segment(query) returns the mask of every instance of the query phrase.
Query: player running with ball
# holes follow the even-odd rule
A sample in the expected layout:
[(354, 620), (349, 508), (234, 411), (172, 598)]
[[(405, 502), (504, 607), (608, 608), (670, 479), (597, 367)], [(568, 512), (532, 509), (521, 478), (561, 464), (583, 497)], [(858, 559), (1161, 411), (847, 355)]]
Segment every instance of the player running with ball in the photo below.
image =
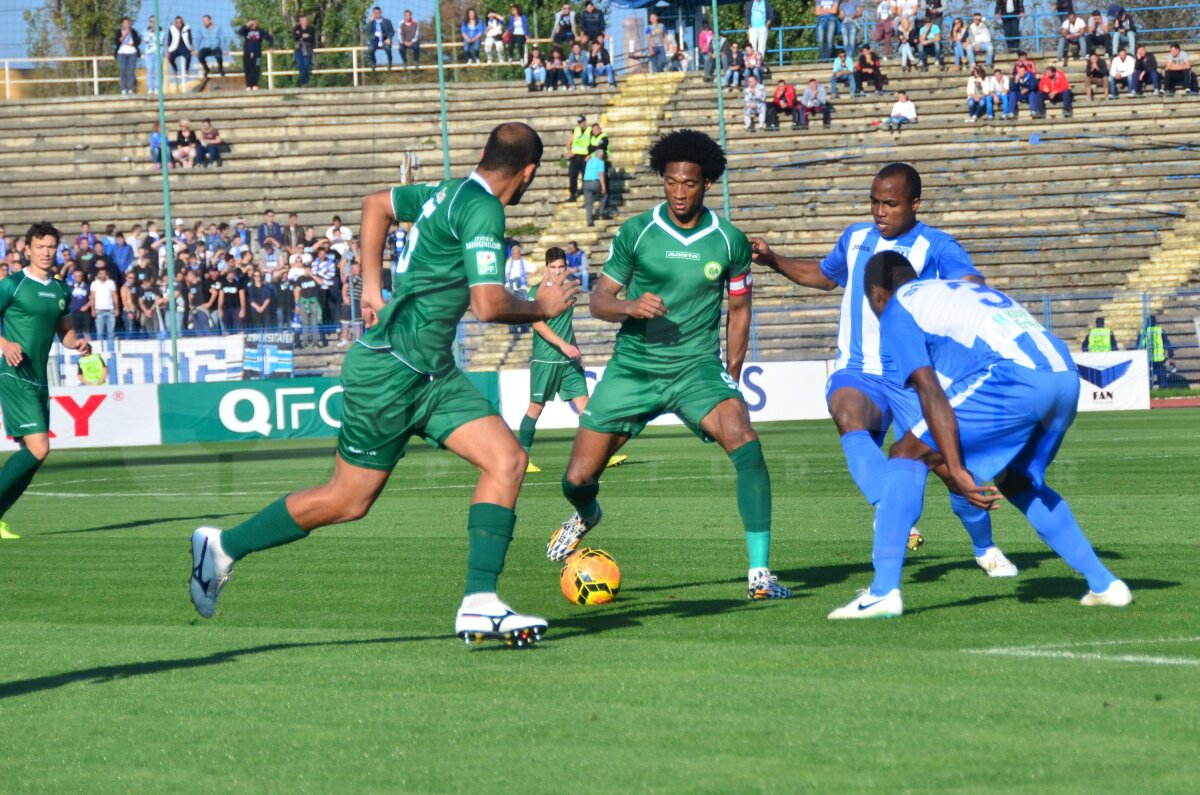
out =
[[(543, 286), (533, 303), (511, 297), (504, 287), (504, 207), (517, 204), (534, 179), (543, 151), (542, 140), (529, 125), (508, 122), (492, 130), (476, 170), (467, 178), (377, 192), (363, 199), (361, 230), (363, 261), (363, 315), (369, 330), (348, 352), (342, 369), (343, 411), (333, 475), (326, 484), (287, 495), (234, 529), (198, 528), (192, 536), (193, 566), (189, 590), (198, 613), (209, 618), (235, 563), (251, 553), (299, 540), (316, 528), (362, 518), (377, 499), (412, 436), (419, 435), (431, 443), (448, 449), (480, 469), (467, 521), (468, 551), (466, 593), (456, 616), (455, 631), (463, 639), (497, 638), (520, 646), (536, 641), (546, 626), (544, 619), (518, 614), (498, 598), (496, 588), (516, 522), (514, 509), (528, 460), (525, 453), (489, 401), (458, 371), (451, 352), (457, 326), (468, 306), (481, 321), (528, 324), (561, 315), (574, 301), (579, 288), (570, 279)], [(397, 295), (385, 307), (381, 290), (382, 251), (391, 221), (414, 222), (400, 258), (406, 272)]]
[[(663, 135), (650, 149), (650, 167), (662, 176), (666, 201), (624, 223), (618, 231), (589, 305), (594, 318), (621, 324), (614, 353), (583, 414), (562, 485), (564, 494), (577, 511), (552, 534), (546, 553), (552, 561), (564, 560), (601, 518), (598, 479), (610, 457), (657, 416), (674, 412), (702, 439), (718, 441), (733, 462), (737, 477), (737, 503), (744, 526), (749, 558), (749, 598), (778, 599), (793, 595), (768, 569), (772, 496), (767, 466), (745, 402), (737, 386), (747, 347), (751, 310), (751, 249), (745, 234), (703, 206), (706, 192), (726, 169), (726, 154), (708, 135), (691, 129)], [(719, 320), (725, 291), (729, 292), (726, 367), (720, 360)]]
[[(47, 362), (55, 334), (60, 337), (63, 345), (85, 355), (92, 353), (89, 343), (75, 334), (69, 319), (70, 289), (51, 272), (61, 237), (59, 230), (45, 222), (31, 225), (24, 238), (31, 261), (26, 268), (0, 281), (0, 318), (3, 322), (3, 335), (0, 339), (0, 404), (6, 433), (19, 443), (20, 449), (9, 457), (0, 473), (0, 517), (4, 516), (22, 495), (49, 454), (49, 392), (47, 376)], [(11, 532), (5, 522), (0, 521), (0, 539), (13, 540), (20, 537)]]

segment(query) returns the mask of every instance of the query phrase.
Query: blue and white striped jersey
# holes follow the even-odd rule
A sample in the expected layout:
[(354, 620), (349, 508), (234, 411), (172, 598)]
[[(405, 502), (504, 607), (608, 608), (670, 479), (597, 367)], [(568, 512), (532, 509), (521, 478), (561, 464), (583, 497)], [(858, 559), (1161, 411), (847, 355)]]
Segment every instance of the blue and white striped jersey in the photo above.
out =
[(924, 280), (911, 282), (898, 290), (880, 318), (881, 339), (885, 354), (897, 370), (888, 375), (904, 386), (914, 371), (922, 367), (932, 367), (945, 385), (985, 370), (997, 363), (1008, 362), (1033, 370), (1045, 372), (1066, 372), (1076, 370), (1066, 344), (1048, 332), (1020, 305), (1008, 296), (984, 285), (963, 281)]
[(838, 332), (838, 356), (834, 370), (849, 369), (876, 375), (885, 374), (885, 364), (880, 354), (879, 322), (867, 302), (863, 282), (867, 260), (877, 252), (892, 250), (904, 255), (910, 262), (921, 279), (961, 279), (967, 276), (982, 277), (961, 245), (949, 234), (919, 222), (905, 234), (893, 239), (884, 238), (871, 222), (851, 225), (841, 236), (833, 251), (822, 261), (820, 267), (823, 274), (844, 288)]

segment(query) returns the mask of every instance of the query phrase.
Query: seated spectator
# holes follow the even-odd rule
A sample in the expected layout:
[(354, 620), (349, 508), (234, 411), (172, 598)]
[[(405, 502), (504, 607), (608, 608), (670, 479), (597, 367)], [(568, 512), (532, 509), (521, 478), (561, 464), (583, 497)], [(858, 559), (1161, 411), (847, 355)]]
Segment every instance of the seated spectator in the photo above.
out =
[(942, 55), (941, 41), (942, 41), (941, 29), (939, 25), (933, 18), (925, 20), (924, 24), (919, 28), (918, 35), (919, 54), (922, 71), (927, 71), (930, 58), (935, 59), (939, 67), (944, 70), (945, 66)]
[[(1052, 64), (1046, 70), (1039, 82), (1039, 92), (1044, 102), (1061, 104), (1063, 109), (1063, 117), (1069, 119), (1072, 115), (1072, 93), (1066, 73)], [(1043, 105), (1042, 110), (1043, 116), (1045, 111)]]
[(533, 46), (530, 51), (525, 67), (525, 80), (530, 91), (542, 90), (545, 86), (547, 78), (547, 69), (539, 47)]
[(1132, 17), (1124, 7), (1118, 5), (1110, 9), (1109, 29), (1111, 34), (1111, 45), (1112, 51), (1119, 51), (1123, 38), (1129, 52), (1136, 52), (1136, 26)]
[(463, 52), (464, 62), (468, 64), (479, 64), (481, 41), (484, 35), (484, 25), (480, 20), (475, 9), (467, 9), (466, 15), (460, 27), (461, 38), (463, 43)]
[(985, 97), (986, 109), (989, 119), (995, 119), (995, 106), (1000, 105), (1003, 120), (1013, 117), (1010, 105), (1010, 80), (998, 67), (985, 83)]
[(762, 61), (761, 53), (757, 52), (752, 46), (747, 45), (743, 53), (743, 75), (745, 80), (752, 76), (761, 84), (763, 78)]
[(1068, 66), (1068, 58), (1071, 50), (1073, 50), (1076, 58), (1080, 57), (1082, 43), (1088, 24), (1071, 11), (1061, 25), (1057, 55), (1064, 69)]
[(546, 66), (546, 89), (552, 91), (556, 90), (561, 86), (564, 91), (570, 88), (570, 84), (567, 74), (567, 67), (561, 50), (555, 47)]
[(849, 88), (852, 97), (858, 93), (855, 77), (854, 64), (843, 49), (838, 49), (832, 65), (830, 84), (830, 97), (838, 97), (838, 83), (845, 83)]
[(505, 33), (505, 21), (503, 15), (494, 11), (488, 11), (483, 42), (483, 47), (487, 63), (500, 62), (504, 61), (502, 50)]
[(896, 15), (900, 23), (907, 21), (911, 23), (914, 28), (916, 27), (916, 17), (919, 12), (920, 4), (919, 0), (895, 0), (893, 7), (896, 11)]
[(566, 248), (566, 263), (570, 277), (579, 280), (584, 293), (589, 292), (589, 286), (590, 276), (588, 270), (589, 265), (586, 253), (578, 245), (576, 241), (569, 241)]
[(591, 50), (588, 61), (588, 84), (595, 86), (598, 77), (606, 77), (610, 86), (616, 86), (615, 75), (611, 62), (611, 57), (603, 42), (603, 33), (591, 46)]
[(766, 97), (765, 88), (759, 84), (757, 78), (752, 75), (748, 75), (744, 97), (744, 121), (746, 129), (752, 132), (756, 132), (755, 120), (759, 126), (765, 125), (766, 103)]
[(1117, 52), (1117, 56), (1113, 58), (1110, 66), (1109, 87), (1109, 98), (1118, 99), (1118, 82), (1126, 84), (1128, 95), (1130, 97), (1135, 96), (1137, 91), (1136, 76), (1136, 60), (1128, 54), (1123, 46)]
[(789, 84), (784, 79), (780, 79), (775, 89), (772, 100), (767, 107), (766, 130), (779, 130), (779, 118), (781, 114), (792, 114), (792, 130), (800, 128), (801, 118), (796, 96), (795, 88)]
[[(158, 124), (154, 122), (149, 137), (149, 141), (150, 155), (155, 168), (161, 168), (162, 158), (163, 137)], [(171, 165), (170, 158), (168, 158), (168, 166)]]
[(740, 51), (739, 46), (737, 42), (731, 42), (727, 66), (723, 79), (724, 84), (731, 87), (736, 87), (742, 82), (745, 65), (744, 53)]
[(900, 43), (899, 49), (902, 72), (909, 72), (918, 62), (917, 56), (918, 38), (916, 30), (913, 25), (911, 18), (902, 18), (897, 29), (897, 39)]
[(801, 115), (801, 126), (807, 130), (809, 123), (809, 118), (817, 113), (821, 114), (824, 129), (830, 127), (831, 106), (825, 88), (819, 85), (817, 79), (811, 78), (800, 99), (799, 103)]
[(1139, 45), (1136, 50), (1135, 69), (1136, 84), (1139, 92), (1148, 84), (1152, 85), (1154, 95), (1162, 95), (1161, 85), (1157, 62), (1155, 56), (1147, 51), (1145, 45)]
[(172, 151), (172, 158), (184, 167), (189, 169), (195, 167), (199, 153), (200, 144), (197, 135), (190, 127), (189, 121), (180, 121), (180, 127)]
[(966, 123), (975, 123), (985, 114), (987, 106), (986, 97), (986, 80), (984, 68), (976, 64), (968, 78), (966, 91), (967, 95), (967, 112)]
[(199, 148), (200, 155), (197, 159), (198, 163), (208, 167), (214, 165), (218, 167), (222, 166), (220, 147), (225, 143), (218, 130), (209, 119), (205, 119), (202, 124)]
[(1094, 9), (1087, 23), (1085, 41), (1088, 53), (1104, 52), (1106, 54), (1111, 54), (1107, 49), (1110, 43), (1109, 36), (1109, 27), (1102, 17), (1099, 10)]
[(1179, 44), (1173, 43), (1170, 47), (1170, 52), (1167, 58), (1164, 70), (1164, 90), (1172, 96), (1178, 88), (1190, 93), (1195, 93), (1194, 85), (1195, 81), (1188, 53), (1182, 50)]
[(961, 71), (963, 66), (968, 60), (966, 51), (968, 44), (969, 30), (961, 17), (954, 19), (949, 36), (949, 41), (953, 49), (954, 65), (956, 71)]
[(972, 21), (968, 28), (970, 45), (967, 51), (968, 61), (971, 66), (975, 66), (977, 56), (981, 54), (985, 55), (987, 66), (991, 68), (994, 58), (994, 50), (991, 33), (987, 23), (983, 18), (981, 13), (976, 12), (973, 16)]
[(588, 59), (578, 41), (571, 45), (570, 54), (567, 59), (566, 66), (566, 74), (569, 87), (576, 89), (583, 85), (592, 85), (588, 79)]
[(897, 100), (893, 105), (891, 112), (882, 122), (889, 131), (894, 130), (899, 131), (903, 125), (918, 122), (918, 115), (914, 104), (909, 98), (907, 92), (900, 90), (897, 94)]
[(1038, 80), (1034, 73), (1027, 69), (1025, 65), (1017, 64), (1016, 69), (1016, 75), (1010, 82), (1009, 106), (1013, 119), (1018, 118), (1019, 104), (1024, 103), (1030, 105), (1031, 118), (1040, 118), (1040, 98), (1038, 94)]
[(1030, 59), (1025, 51), (1018, 51), (1018, 56), (1010, 73), (1010, 76), (1015, 78), (1017, 74), (1017, 67), (1022, 66), (1031, 74), (1036, 78), (1038, 74), (1036, 63)]
[(1103, 56), (1097, 53), (1093, 53), (1088, 56), (1088, 61), (1085, 69), (1086, 91), (1089, 101), (1094, 100), (1094, 90), (1098, 88), (1108, 94), (1109, 69)]
[(874, 40), (882, 45), (883, 57), (890, 57), (893, 40), (895, 36), (895, 25), (896, 9), (890, 0), (881, 0), (876, 7), (876, 22), (874, 34)]
[(869, 45), (864, 45), (855, 69), (855, 80), (860, 92), (865, 94), (864, 88), (867, 83), (873, 83), (877, 94), (883, 94), (884, 78), (879, 57), (872, 52)]

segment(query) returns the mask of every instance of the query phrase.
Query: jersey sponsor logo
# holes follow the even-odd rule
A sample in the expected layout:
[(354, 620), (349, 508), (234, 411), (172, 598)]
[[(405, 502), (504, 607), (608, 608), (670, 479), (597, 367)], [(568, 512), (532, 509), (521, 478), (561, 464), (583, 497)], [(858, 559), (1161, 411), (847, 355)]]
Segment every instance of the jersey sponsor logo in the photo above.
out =
[(669, 259), (684, 259), (698, 261), (700, 257), (698, 254), (692, 252), (674, 251), (667, 251), (664, 256)]
[(477, 272), (482, 275), (493, 275), (498, 273), (497, 258), (495, 253), (491, 251), (479, 251), (476, 256)]
[(37, 294), (38, 297), (44, 297), (48, 298), (55, 299), (59, 297), (57, 293), (44, 291), (38, 291)]
[(721, 264), (715, 261), (710, 261), (704, 265), (703, 274), (710, 281), (716, 281), (720, 276), (723, 270)]
[(469, 250), (486, 247), (491, 248), (497, 248), (501, 245), (498, 240), (492, 236), (488, 235), (479, 235), (466, 244), (466, 249)]

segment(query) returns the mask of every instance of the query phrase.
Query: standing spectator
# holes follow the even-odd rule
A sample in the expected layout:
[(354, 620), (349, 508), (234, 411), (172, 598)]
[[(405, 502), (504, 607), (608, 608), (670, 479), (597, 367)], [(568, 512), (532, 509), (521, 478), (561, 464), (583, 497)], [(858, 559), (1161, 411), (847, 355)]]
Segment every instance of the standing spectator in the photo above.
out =
[(884, 126), (889, 130), (899, 131), (903, 125), (918, 122), (918, 115), (914, 104), (909, 98), (906, 91), (898, 91), (897, 98), (888, 117), (884, 119)]
[(221, 320), (221, 329), (223, 333), (229, 333), (242, 327), (242, 322), (246, 316), (245, 303), (246, 299), (245, 290), (240, 280), (241, 274), (238, 268), (231, 268), (224, 273), (219, 286), (219, 295), (217, 305)]
[(194, 168), (196, 164), (200, 146), (196, 132), (190, 128), (190, 123), (186, 120), (182, 120), (172, 151), (172, 158), (186, 168)]
[(140, 314), (140, 325), (142, 332), (155, 333), (163, 330), (161, 311), (164, 300), (159, 288), (152, 277), (147, 276), (142, 282), (138, 297), (138, 307)]
[(486, 59), (489, 64), (503, 60), (504, 56), (502, 50), (505, 33), (504, 17), (496, 12), (490, 10), (487, 14), (483, 44)]
[(361, 311), (362, 301), (363, 281), (361, 273), (361, 264), (357, 261), (351, 263), (349, 277), (343, 281), (342, 290), (342, 298), (340, 315), (341, 321), (341, 339), (338, 343), (338, 347), (343, 347), (349, 344), (358, 337), (362, 324), (362, 315)]
[(1100, 52), (1111, 54), (1107, 49), (1109, 42), (1109, 27), (1101, 15), (1100, 10), (1093, 10), (1088, 22), (1085, 41), (1089, 53)]
[(320, 331), (321, 311), (319, 292), (324, 285), (313, 272), (311, 263), (305, 262), (302, 266), (302, 272), (295, 280), (293, 290), (294, 300), (302, 325), (302, 332), (298, 344), (302, 346), (314, 346), (319, 344), (324, 348), (324, 340)]
[(765, 124), (766, 104), (765, 89), (754, 75), (748, 75), (743, 99), (744, 107), (744, 121), (746, 129), (751, 132), (757, 132), (755, 121), (759, 127)]
[(995, 0), (995, 18), (1001, 22), (1007, 53), (1014, 53), (1020, 49), (1020, 22), (1025, 16), (1023, 0)]
[(801, 126), (807, 130), (810, 117), (818, 113), (822, 116), (823, 128), (829, 128), (831, 123), (830, 117), (831, 109), (826, 90), (818, 84), (817, 78), (811, 78), (807, 87), (800, 98)]
[(336, 323), (339, 319), (338, 307), (340, 302), (339, 264), (342, 258), (338, 256), (326, 246), (322, 245), (317, 248), (312, 261), (312, 272), (320, 280), (320, 288), (318, 296), (321, 307), (322, 320), (327, 323)]
[(883, 94), (883, 75), (879, 57), (871, 49), (869, 45), (864, 45), (856, 66), (854, 78), (860, 93), (865, 94), (865, 85), (873, 82), (877, 94)]
[(308, 87), (313, 62), (316, 39), (316, 31), (309, 23), (309, 17), (302, 13), (293, 29), (294, 47), (294, 57), (297, 70), (299, 74), (298, 79), (299, 87)]
[(569, 277), (579, 281), (584, 293), (589, 292), (589, 265), (586, 253), (578, 245), (576, 241), (569, 241), (565, 251), (565, 258)]
[(545, 87), (547, 76), (546, 64), (541, 54), (540, 48), (533, 46), (530, 51), (525, 67), (525, 79), (530, 91), (539, 90)]
[(602, 148), (597, 148), (591, 152), (584, 169), (583, 178), (583, 198), (585, 213), (585, 220), (588, 227), (592, 227), (594, 223), (593, 204), (598, 202), (598, 216), (603, 219), (607, 214), (608, 192), (607, 169), (604, 157), (606, 151)]
[(1157, 63), (1155, 56), (1147, 51), (1145, 45), (1139, 45), (1136, 51), (1135, 70), (1136, 83), (1139, 89), (1150, 83), (1153, 87), (1153, 91), (1156, 96), (1162, 93)]
[(1070, 13), (1074, 13), (1073, 0), (1053, 0), (1054, 9), (1060, 23), (1065, 20)]
[(1181, 49), (1179, 43), (1172, 43), (1164, 70), (1164, 88), (1167, 93), (1173, 96), (1176, 89), (1180, 88), (1190, 93), (1195, 93), (1192, 87), (1194, 80), (1189, 54)]
[(863, 13), (862, 0), (842, 0), (839, 4), (838, 12), (841, 22), (844, 52), (852, 53), (856, 51), (858, 42), (863, 40), (862, 33), (862, 21)]
[(10, 243), (6, 235), (6, 230), (4, 226), (0, 224), (0, 260), (6, 259), (10, 250)]
[(897, 31), (897, 38), (900, 43), (899, 49), (902, 71), (907, 73), (917, 64), (917, 57), (916, 53), (918, 38), (911, 17), (901, 17)]
[(645, 34), (647, 46), (647, 52), (652, 71), (661, 72), (666, 69), (665, 47), (664, 38), (666, 34), (664, 25), (660, 23), (657, 14), (651, 12), (648, 17), (648, 23), (645, 29)]
[(1010, 88), (1009, 105), (1013, 119), (1018, 118), (1019, 104), (1024, 103), (1029, 105), (1031, 118), (1040, 118), (1040, 98), (1038, 92), (1039, 83), (1035, 73), (1019, 62), (1015, 67), (1016, 75), (1010, 82)]
[(833, 97), (838, 97), (838, 83), (844, 82), (849, 86), (851, 98), (858, 93), (855, 77), (854, 64), (844, 50), (839, 49), (832, 65), (829, 94)]
[(521, 298), (525, 297), (528, 286), (528, 262), (522, 256), (521, 246), (513, 245), (505, 264), (505, 271), (506, 287), (510, 293)]
[(136, 66), (140, 54), (141, 36), (133, 29), (131, 20), (127, 17), (120, 20), (120, 27), (115, 36), (113, 53), (118, 65), (120, 91), (122, 95), (133, 95), (136, 91)]
[(591, 133), (589, 141), (589, 154), (596, 149), (603, 149), (607, 158), (609, 151), (609, 139), (607, 133), (603, 131), (599, 122), (595, 122), (591, 128)]
[(164, 42), (164, 32), (158, 27), (155, 16), (151, 15), (149, 19), (148, 26), (142, 37), (143, 51), (145, 59), (148, 93), (153, 95), (159, 92), (159, 80), (161, 73), (162, 54)]
[(246, 86), (246, 90), (258, 90), (261, 70), (262, 42), (265, 40), (269, 46), (274, 47), (274, 38), (268, 31), (259, 29), (257, 21), (251, 17), (238, 31), (238, 35), (243, 38), (243, 64)]
[(92, 319), (94, 315), (90, 289), (87, 277), (83, 270), (75, 270), (69, 281), (71, 297), (68, 309), (71, 320), (71, 325), (77, 336), (82, 336), (90, 333)]
[(1121, 6), (1116, 6), (1110, 12), (1109, 28), (1111, 33), (1111, 47), (1113, 51), (1120, 49), (1122, 38), (1124, 38), (1129, 51), (1136, 52), (1136, 26), (1133, 19), (1125, 8)]
[(743, 79), (745, 80), (752, 76), (761, 84), (762, 78), (762, 55), (748, 44), (743, 53)]
[(223, 48), (225, 44), (224, 30), (215, 25), (210, 15), (203, 15), (202, 20), (202, 26), (197, 34), (195, 43), (197, 48), (195, 54), (203, 72), (203, 79), (208, 80), (210, 72), (207, 58), (215, 57), (220, 76), (225, 77), (223, 62)]
[(944, 29), (943, 14), (943, 0), (925, 0), (925, 9), (926, 7), (925, 19), (933, 21), (940, 28)]
[(972, 71), (968, 78), (966, 91), (967, 97), (967, 109), (968, 115), (964, 121), (968, 123), (974, 123), (984, 115), (987, 106), (986, 97), (986, 80), (983, 67), (977, 65)]
[(1072, 114), (1072, 104), (1073, 96), (1066, 73), (1052, 64), (1046, 69), (1039, 82), (1039, 93), (1041, 97), (1041, 109), (1044, 114), (1044, 103), (1048, 102), (1063, 105), (1063, 118), (1070, 118)]
[(510, 8), (510, 15), (507, 22), (506, 33), (506, 50), (509, 63), (516, 63), (523, 54), (529, 29), (526, 17), (519, 6), (513, 4)]
[(1105, 327), (1105, 319), (1097, 316), (1094, 328), (1090, 329), (1083, 342), (1082, 352), (1110, 352), (1119, 350), (1115, 335), (1111, 330)]
[(121, 275), (125, 272), (132, 261), (135, 253), (133, 247), (127, 243), (125, 235), (121, 232), (116, 232), (114, 242), (110, 256), (110, 260)]
[(1148, 352), (1154, 378), (1160, 390), (1167, 387), (1167, 367), (1174, 364), (1173, 359), (1173, 348), (1167, 335), (1157, 321), (1156, 316), (1150, 314), (1146, 325), (1139, 334), (1137, 348)]
[(467, 12), (460, 29), (463, 45), (463, 52), (464, 62), (478, 64), (480, 60), (480, 51), (484, 34), (484, 25), (480, 20), (475, 9), (471, 8)]
[(1086, 91), (1089, 101), (1094, 100), (1094, 90), (1098, 88), (1107, 95), (1109, 88), (1109, 79), (1110, 73), (1104, 57), (1098, 53), (1090, 53), (1088, 57), (1088, 61), (1085, 69)]
[(993, 65), (994, 51), (990, 29), (980, 13), (976, 12), (973, 16), (972, 22), (968, 27), (970, 46), (967, 52), (969, 64), (974, 68), (977, 55), (986, 54), (986, 63), (989, 68)]
[(167, 48), (170, 67), (179, 77), (181, 91), (187, 75), (191, 67), (192, 54), (195, 50), (190, 26), (186, 25), (182, 17), (177, 15), (173, 24), (168, 30), (168, 41)]
[(1064, 69), (1068, 66), (1069, 53), (1073, 48), (1076, 58), (1080, 57), (1082, 42), (1087, 27), (1086, 22), (1078, 17), (1072, 10), (1061, 24), (1058, 48), (1058, 56)]
[(600, 34), (599, 38), (592, 43), (591, 50), (588, 60), (588, 81), (592, 86), (597, 85), (597, 77), (606, 77), (609, 86), (616, 86), (615, 75), (612, 67), (610, 54), (603, 42), (604, 35)]
[(876, 22), (874, 36), (875, 41), (882, 44), (882, 52), (885, 59), (891, 55), (892, 44), (895, 34), (895, 10), (890, 0), (881, 0), (876, 7)]
[(199, 136), (200, 140), (198, 162), (207, 167), (214, 165), (220, 167), (222, 163), (221, 159), (220, 148), (225, 143), (218, 130), (212, 123), (210, 119), (203, 119), (202, 128)]
[(969, 32), (961, 17), (954, 19), (950, 33), (949, 42), (953, 52), (955, 71), (961, 71), (963, 65), (968, 62), (966, 51)]
[(274, 291), (271, 285), (265, 282), (262, 272), (255, 271), (250, 284), (246, 287), (246, 298), (249, 308), (249, 325), (253, 328), (266, 328), (273, 325), (273, 307)]
[(723, 79), (724, 84), (731, 87), (737, 87), (743, 78), (745, 63), (744, 55), (739, 49), (738, 42), (732, 42), (730, 48), (727, 66)]
[(89, 309), (95, 324), (97, 338), (107, 341), (110, 347), (113, 343), (115, 328), (115, 318), (117, 313), (119, 293), (117, 286), (110, 278), (107, 270), (103, 269), (97, 272), (95, 280), (89, 285), (90, 301)]
[(1000, 106), (1003, 120), (1007, 120), (1012, 117), (1010, 86), (1010, 80), (1001, 69), (997, 68), (991, 77), (989, 77), (985, 86), (985, 97), (987, 112), (990, 119), (994, 119), (996, 106)]
[(1127, 95), (1131, 98), (1137, 94), (1136, 69), (1136, 60), (1128, 55), (1124, 47), (1120, 47), (1110, 65), (1109, 88), (1109, 98), (1118, 99), (1118, 82), (1126, 83)]
[(606, 34), (606, 23), (604, 15), (596, 6), (592, 0), (588, 0), (580, 17), (580, 24), (582, 32), (589, 42), (596, 42), (600, 36)]
[(353, 238), (353, 234), (350, 228), (343, 225), (339, 216), (335, 215), (332, 218), (331, 226), (327, 229), (325, 237), (330, 242), (330, 248), (340, 256), (344, 257), (351, 241)]
[(395, 35), (393, 23), (389, 20), (383, 17), (381, 8), (377, 6), (372, 9), (371, 15), (364, 26), (364, 36), (367, 42), (367, 61), (372, 71), (376, 70), (377, 62), (376, 52), (381, 49), (385, 53), (389, 70), (393, 69), (392, 41)]
[(420, 33), (418, 23), (414, 20), (412, 11), (406, 9), (399, 30), (399, 48), (401, 65), (410, 68), (419, 68), (420, 46)]
[(267, 209), (264, 214), (264, 222), (257, 227), (256, 234), (257, 245), (260, 249), (264, 247), (268, 238), (272, 241), (274, 245), (280, 245), (283, 238), (282, 227), (275, 221), (275, 212), (271, 209)]
[(121, 287), (119, 295), (123, 324), (123, 333), (128, 334), (135, 333), (140, 330), (140, 311), (138, 307), (138, 299), (140, 291), (140, 283), (133, 268), (126, 272), (124, 283)]
[(800, 125), (800, 114), (797, 103), (795, 88), (782, 78), (778, 82), (771, 101), (767, 107), (766, 122), (765, 129), (778, 131), (779, 127), (779, 119), (781, 114), (792, 115), (792, 129), (797, 130)]
[(568, 201), (574, 201), (579, 195), (578, 181), (586, 163), (590, 150), (591, 133), (584, 116), (580, 115), (577, 119), (577, 123), (567, 144), (569, 193)]
[(709, 22), (704, 22), (697, 40), (700, 59), (700, 66), (703, 72), (703, 78), (705, 82), (709, 82), (713, 79), (715, 72), (714, 41), (715, 35)]
[(940, 25), (931, 18), (927, 18), (919, 30), (918, 37), (919, 52), (922, 71), (927, 71), (930, 58), (935, 59), (940, 69), (944, 70), (945, 66), (942, 56), (941, 42), (942, 38)]
[[(816, 0), (815, 13), (815, 29), (819, 62), (831, 58), (838, 25), (839, 11), (839, 0)], [(753, 16), (753, 6), (756, 2), (761, 4), (763, 13), (762, 20), (765, 24), (760, 28), (756, 28), (748, 21), (751, 46), (757, 41), (761, 42), (760, 49), (765, 51), (767, 31), (771, 16), (766, 15), (767, 0), (751, 0), (746, 4), (752, 7), (747, 10), (747, 16)]]
[(920, 7), (920, 0), (894, 0), (893, 5), (898, 20), (897, 24), (907, 19), (915, 30), (917, 26), (917, 18)]
[(288, 215), (289, 226), (283, 228), (283, 235), (282, 242), (286, 250), (291, 251), (304, 247), (304, 229), (299, 223), (298, 215), (293, 212)]
[(576, 42), (571, 45), (571, 51), (567, 61), (567, 71), (568, 83), (572, 89), (576, 89), (583, 85), (590, 85), (588, 66), (588, 58), (583, 52), (580, 44)]
[(577, 29), (576, 16), (569, 2), (562, 4), (561, 9), (554, 15), (552, 29), (552, 42), (560, 48), (569, 49), (576, 37), (574, 33)]

